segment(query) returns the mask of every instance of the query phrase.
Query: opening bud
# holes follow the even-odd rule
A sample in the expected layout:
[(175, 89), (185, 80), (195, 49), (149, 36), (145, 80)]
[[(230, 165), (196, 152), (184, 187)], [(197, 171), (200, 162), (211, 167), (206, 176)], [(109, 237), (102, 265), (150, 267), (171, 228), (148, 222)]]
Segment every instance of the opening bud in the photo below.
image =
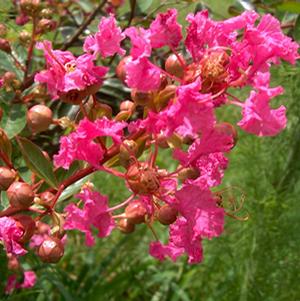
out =
[(13, 216), (14, 220), (17, 222), (18, 227), (22, 229), (23, 230), (23, 234), (20, 240), (18, 240), (22, 243), (28, 242), (33, 235), (35, 231), (36, 227), (34, 220), (29, 216), (27, 215), (17, 215)]
[(42, 242), (38, 250), (38, 255), (41, 259), (43, 262), (50, 263), (56, 263), (60, 260), (64, 253), (64, 247), (62, 243), (58, 238), (49, 236)]
[(10, 186), (7, 191), (7, 194), (9, 202), (12, 207), (16, 207), (27, 208), (32, 205), (34, 198), (34, 193), (30, 185), (26, 183), (22, 182), (15, 182), (10, 185)]
[(0, 167), (0, 190), (7, 190), (9, 187), (14, 181), (16, 177), (16, 173), (14, 170), (10, 169), (7, 167)]
[(51, 109), (44, 105), (34, 105), (27, 113), (27, 123), (30, 130), (34, 133), (38, 133), (47, 130), (49, 126), (52, 122), (52, 114), (53, 116)]
[(187, 180), (188, 179), (193, 179), (193, 180), (199, 177), (200, 176), (200, 172), (196, 169), (191, 167), (189, 167), (181, 170), (178, 174), (178, 178), (183, 182)]
[(120, 148), (119, 158), (120, 162), (121, 165), (127, 168), (130, 164), (131, 163), (132, 163), (130, 159), (131, 156), (135, 156), (136, 155), (138, 151), (138, 147), (137, 143), (133, 140), (124, 140), (121, 145)]
[(185, 66), (185, 61), (182, 55), (180, 53), (179, 55), (181, 62), (175, 54), (171, 54), (167, 59), (165, 63), (165, 70), (172, 75), (173, 75), (179, 78), (182, 78), (184, 74), (184, 67), (182, 66), (182, 62)]
[(175, 222), (177, 218), (178, 212), (176, 209), (166, 204), (159, 209), (157, 213), (157, 218), (160, 223), (164, 225), (169, 225)]
[(135, 228), (135, 225), (128, 220), (127, 218), (122, 218), (124, 219), (120, 219), (117, 225), (118, 229), (123, 233), (128, 234), (134, 232)]
[(134, 224), (140, 224), (144, 222), (145, 222), (145, 218), (147, 213), (147, 211), (144, 204), (139, 200), (134, 200), (136, 201), (132, 201), (125, 209), (125, 215), (128, 220), (129, 223)]
[(132, 60), (131, 56), (124, 56), (126, 57), (122, 58), (116, 68), (116, 74), (119, 79), (123, 82), (125, 82), (126, 76), (126, 64), (130, 61)]

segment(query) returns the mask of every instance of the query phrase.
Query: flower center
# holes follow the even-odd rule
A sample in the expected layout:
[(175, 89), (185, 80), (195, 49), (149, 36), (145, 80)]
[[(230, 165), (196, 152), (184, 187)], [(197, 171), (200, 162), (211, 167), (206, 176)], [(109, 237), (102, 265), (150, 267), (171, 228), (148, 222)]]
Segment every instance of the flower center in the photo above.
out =
[(69, 61), (71, 62), (67, 62), (64, 66), (67, 73), (68, 73), (72, 72), (76, 70), (76, 62), (74, 61)]

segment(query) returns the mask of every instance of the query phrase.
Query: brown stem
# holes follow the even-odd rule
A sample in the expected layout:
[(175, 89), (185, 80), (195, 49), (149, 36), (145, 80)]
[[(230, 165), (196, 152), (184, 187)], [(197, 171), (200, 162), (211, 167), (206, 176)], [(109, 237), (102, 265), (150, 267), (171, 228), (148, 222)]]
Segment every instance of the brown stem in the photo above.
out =
[(106, 3), (108, 1), (104, 0), (94, 9), (94, 10), (89, 16), (82, 24), (71, 38), (63, 45), (61, 50), (65, 50), (72, 46), (75, 41), (77, 41), (77, 40), (81, 34), (93, 20)]

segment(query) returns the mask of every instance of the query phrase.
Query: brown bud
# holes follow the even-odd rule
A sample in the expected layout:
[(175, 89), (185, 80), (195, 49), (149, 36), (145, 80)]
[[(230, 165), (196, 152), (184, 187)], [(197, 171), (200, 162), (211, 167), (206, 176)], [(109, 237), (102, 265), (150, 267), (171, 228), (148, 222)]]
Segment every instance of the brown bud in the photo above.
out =
[(132, 60), (131, 56), (124, 56), (126, 57), (122, 58), (116, 68), (116, 74), (119, 79), (123, 82), (125, 82), (126, 76), (126, 64)]
[(10, 141), (4, 130), (0, 128), (0, 152), (4, 153), (9, 159), (11, 156), (12, 150), (12, 146)]
[(38, 34), (42, 34), (47, 32), (52, 31), (56, 28), (57, 24), (57, 22), (56, 21), (43, 18), (43, 19), (40, 20), (37, 25), (37, 32)]
[(157, 218), (161, 224), (165, 225), (169, 225), (175, 222), (177, 218), (178, 212), (176, 209), (166, 204), (159, 209), (157, 213)]
[(18, 257), (12, 254), (8, 253), (7, 255), (8, 259), (8, 269), (14, 271), (16, 271), (20, 269), (20, 264), (18, 260)]
[(49, 236), (42, 242), (38, 250), (38, 255), (41, 259), (43, 262), (50, 263), (56, 263), (60, 260), (64, 253), (64, 247), (62, 243), (58, 238)]
[(34, 193), (30, 185), (26, 183), (22, 182), (15, 182), (10, 185), (10, 186), (7, 191), (7, 194), (9, 202), (12, 207), (16, 207), (27, 208), (33, 203), (34, 197)]
[(22, 11), (23, 12), (27, 15), (32, 16), (36, 15), (38, 11), (40, 8), (40, 1), (38, 0), (20, 0), (20, 7)]
[(176, 93), (177, 86), (173, 85), (169, 85), (164, 88), (164, 89), (160, 91), (156, 97), (155, 96), (154, 102), (157, 110), (159, 111), (165, 108), (168, 104), (171, 99), (175, 97)]
[(135, 228), (135, 225), (132, 223), (126, 218), (122, 219), (120, 219), (117, 225), (118, 229), (123, 233), (128, 234), (134, 232)]
[(38, 133), (47, 130), (49, 126), (52, 122), (52, 111), (47, 106), (43, 105), (34, 105), (27, 113), (27, 123), (30, 130), (34, 133)]
[(134, 103), (131, 101), (127, 100), (120, 103), (120, 111), (132, 111), (134, 107)]
[(134, 102), (138, 105), (144, 106), (148, 104), (152, 101), (153, 97), (153, 93), (149, 92), (141, 92), (135, 89), (134, 88), (131, 92), (131, 97)]
[(145, 218), (147, 213), (147, 211), (144, 204), (139, 200), (134, 200), (136, 201), (132, 201), (125, 209), (125, 215), (129, 222), (133, 224), (141, 224), (141, 223), (145, 222)]
[(49, 8), (45, 8), (41, 10), (40, 15), (41, 18), (51, 19), (52, 18), (54, 13), (53, 10), (52, 10)]
[(20, 32), (19, 35), (19, 39), (20, 43), (24, 46), (28, 45), (31, 39), (31, 36), (29, 32), (24, 30)]
[(130, 164), (130, 157), (136, 155), (138, 150), (138, 146), (136, 142), (133, 140), (124, 140), (121, 145), (120, 148), (119, 158), (120, 162), (121, 165), (127, 168)]
[(1, 38), (0, 39), (0, 50), (1, 50), (7, 53), (11, 53), (11, 47), (9, 41), (5, 39)]
[(171, 54), (167, 59), (165, 63), (165, 70), (172, 75), (173, 75), (179, 78), (182, 78), (184, 74), (184, 68), (182, 65), (182, 63), (185, 65), (185, 61), (182, 55), (180, 54), (179, 56), (182, 62), (183, 63), (180, 62), (178, 58), (175, 54)]
[(200, 174), (198, 170), (194, 168), (190, 167), (189, 168), (185, 168), (178, 173), (178, 178), (183, 182), (188, 179), (194, 179), (198, 178)]
[(44, 192), (40, 194), (40, 199), (39, 204), (43, 206), (50, 207), (52, 204), (55, 198), (55, 195), (52, 193), (48, 191)]
[(0, 167), (0, 190), (7, 190), (9, 187), (14, 181), (16, 177), (16, 173), (14, 170), (10, 169), (7, 167)]
[(7, 27), (2, 23), (0, 23), (0, 37), (2, 37), (6, 36), (7, 32)]
[(23, 234), (20, 240), (18, 240), (22, 243), (28, 242), (33, 235), (35, 231), (36, 227), (34, 220), (29, 216), (27, 215), (20, 215), (22, 214), (13, 216), (14, 220), (17, 222), (17, 226), (23, 230)]
[(222, 122), (215, 125), (215, 129), (220, 133), (223, 133), (232, 136), (234, 144), (234, 146), (237, 142), (238, 138), (238, 134), (236, 128), (231, 124), (226, 122)]

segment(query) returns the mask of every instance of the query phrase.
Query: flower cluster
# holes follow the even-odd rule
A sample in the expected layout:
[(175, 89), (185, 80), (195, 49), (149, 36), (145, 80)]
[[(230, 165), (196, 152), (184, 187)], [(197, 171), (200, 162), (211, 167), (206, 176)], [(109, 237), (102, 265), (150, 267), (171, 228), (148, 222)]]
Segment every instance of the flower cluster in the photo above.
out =
[[(190, 264), (201, 262), (203, 258), (202, 240), (220, 236), (223, 232), (225, 215), (233, 216), (224, 205), (221, 191), (217, 191), (229, 162), (227, 155), (237, 143), (237, 131), (234, 125), (218, 120), (215, 110), (227, 106), (236, 106), (241, 109), (242, 118), (237, 125), (246, 132), (260, 136), (273, 136), (279, 134), (286, 126), (286, 107), (272, 108), (271, 100), (283, 92), (283, 87), (270, 87), (270, 68), (282, 60), (294, 64), (298, 58), (298, 44), (282, 33), (279, 21), (270, 15), (259, 16), (255, 11), (248, 11), (236, 17), (223, 21), (210, 20), (207, 10), (187, 15), (188, 24), (185, 39), (181, 27), (177, 20), (177, 11), (172, 9), (157, 15), (148, 28), (132, 26), (123, 31), (112, 14), (101, 19), (96, 34), (86, 37), (83, 46), (83, 54), (76, 57), (69, 51), (54, 50), (50, 41), (37, 42), (36, 48), (44, 52), (46, 68), (35, 75), (35, 82), (45, 85), (53, 100), (79, 105), (83, 118), (77, 123), (69, 121), (71, 132), (60, 138), (60, 149), (53, 159), (56, 168), (69, 169), (74, 161), (81, 161), (83, 168), (55, 188), (44, 189), (37, 184), (32, 187), (23, 181), (16, 182), (16, 174), (12, 168), (2, 168), (0, 178), (1, 190), (7, 190), (10, 207), (0, 215), (0, 239), (8, 255), (15, 260), (26, 253), (27, 243), (44, 262), (55, 263), (64, 255), (65, 230), (78, 230), (84, 233), (86, 245), (91, 247), (95, 242), (92, 230), (97, 229), (98, 237), (108, 237), (115, 228), (124, 233), (132, 233), (139, 224), (145, 224), (156, 238), (150, 244), (149, 253), (160, 261), (168, 257), (174, 261), (180, 256), (186, 254)], [(119, 204), (111, 205), (107, 197), (96, 191), (91, 183), (85, 183), (76, 197), (77, 203), (69, 203), (60, 214), (55, 207), (64, 188), (98, 169), (124, 180), (130, 196)], [(114, 117), (110, 107), (100, 102), (96, 93), (101, 87), (110, 66), (97, 65), (97, 61), (107, 62), (106, 58), (111, 57), (111, 62), (117, 56), (121, 57), (115, 72), (117, 76), (131, 91), (131, 99), (120, 103), (120, 111)], [(52, 115), (42, 106), (35, 106), (28, 113), (28, 124), (34, 133), (46, 130), (51, 123), (62, 125), (65, 120), (53, 120)], [(175, 171), (162, 168), (157, 162), (157, 155), (163, 149), (168, 149), (177, 165)], [(35, 276), (26, 270), (23, 283), (19, 285), (14, 274), (10, 278), (7, 291), (22, 287), (29, 287), (35, 282)], [(169, 241), (161, 241), (155, 229), (159, 223), (169, 227)], [(251, 87), (249, 96), (244, 102), (235, 96), (235, 89)], [(154, 59), (158, 51), (164, 55), (164, 67)], [(39, 220), (48, 215), (52, 217), (53, 225), (49, 226)], [(39, 214), (39, 219), (32, 220), (31, 214)], [(23, 211), (28, 211), (30, 215), (17, 215)], [(126, 52), (127, 43), (130, 49)]]

